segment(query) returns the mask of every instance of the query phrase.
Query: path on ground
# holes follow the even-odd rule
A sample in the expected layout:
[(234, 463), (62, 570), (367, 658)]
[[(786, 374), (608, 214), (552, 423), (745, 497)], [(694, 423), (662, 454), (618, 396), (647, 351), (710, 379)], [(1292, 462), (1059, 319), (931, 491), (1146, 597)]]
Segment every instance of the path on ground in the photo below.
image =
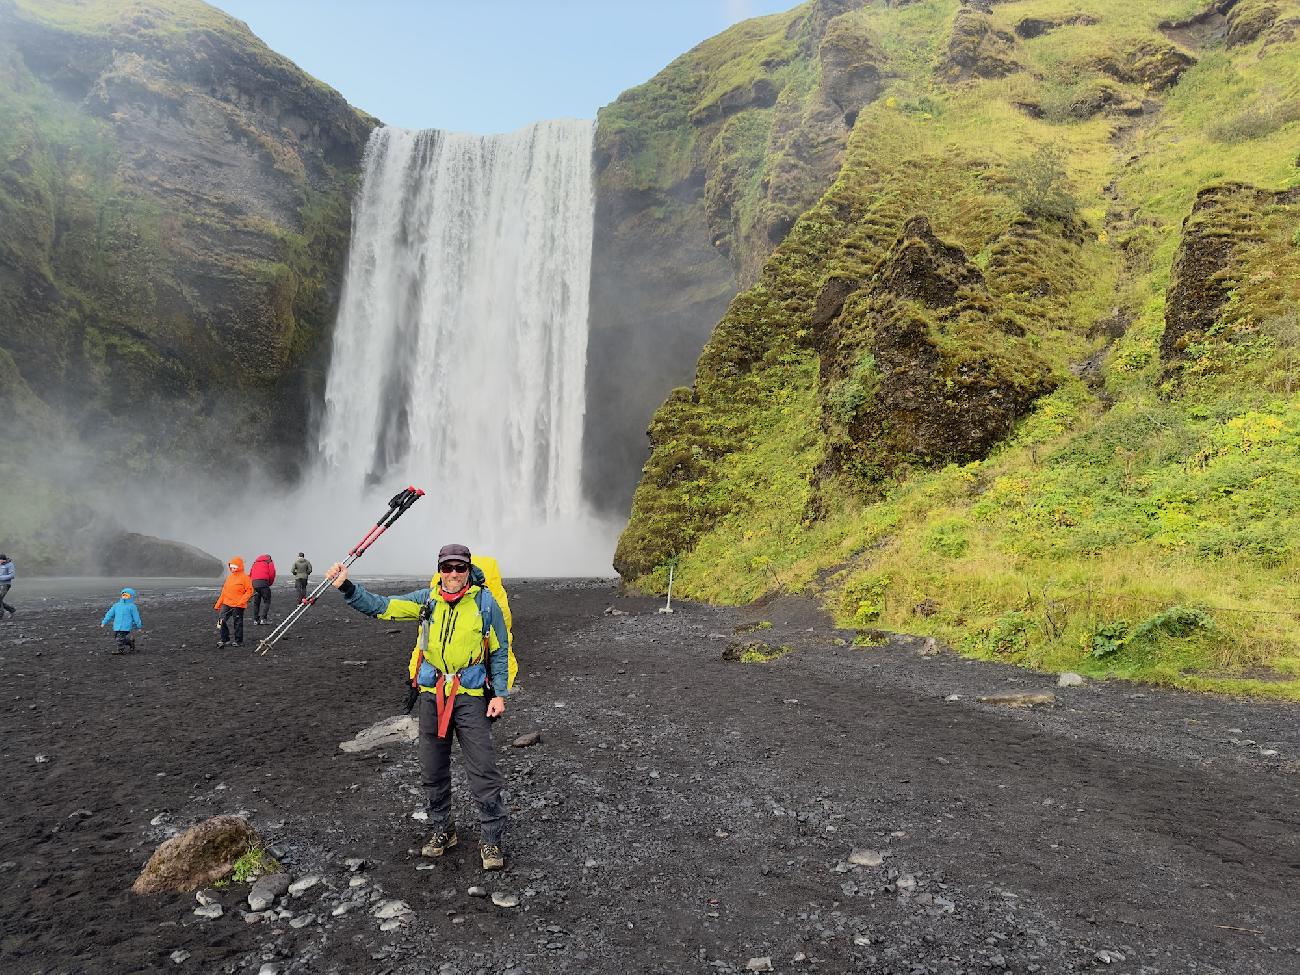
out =
[[(0, 825), (0, 954), (5, 972), (545, 973), (734, 972), (769, 957), (774, 971), (902, 973), (1074, 972), (1290, 975), (1300, 971), (1300, 929), (1292, 895), (1300, 874), (1300, 706), (1193, 695), (1115, 682), (1056, 689), (1054, 677), (923, 651), (922, 641), (901, 637), (882, 647), (854, 648), (806, 601), (789, 598), (741, 610), (681, 604), (668, 616), (650, 599), (620, 596), (610, 581), (515, 580), (510, 587), (523, 675), (495, 735), (513, 814), (505, 873), (485, 875), (477, 864), (471, 807), (455, 760), (462, 843), (440, 862), (421, 860), (418, 781), (413, 745), (347, 754), (337, 744), (398, 710), (413, 627), (362, 619), (330, 592), (285, 643), (261, 657), (251, 647), (265, 631), (250, 625), (244, 648), (217, 650), (209, 596), (143, 601), (147, 632), (139, 654), (112, 657), (98, 604), (48, 602), (0, 625), (0, 760), (5, 770), (5, 813)], [(295, 877), (319, 874), (320, 884), (283, 902), (280, 916), (244, 920), (246, 886), (219, 891), (223, 917), (199, 919), (193, 894), (134, 897), (127, 888), (163, 837), (213, 814), (243, 812)], [(1056, 705), (1019, 712), (975, 701), (988, 692), (1053, 689)], [(737, 638), (794, 648), (771, 664), (723, 662), (722, 651)], [(381, 931), (372, 908), (395, 898), (412, 910), (393, 931)], [(466, 893), (478, 885), (521, 898), (514, 909)], [(852, 850), (879, 852), (879, 867), (848, 863)], [(512, 749), (514, 737), (538, 729), (541, 744)]]

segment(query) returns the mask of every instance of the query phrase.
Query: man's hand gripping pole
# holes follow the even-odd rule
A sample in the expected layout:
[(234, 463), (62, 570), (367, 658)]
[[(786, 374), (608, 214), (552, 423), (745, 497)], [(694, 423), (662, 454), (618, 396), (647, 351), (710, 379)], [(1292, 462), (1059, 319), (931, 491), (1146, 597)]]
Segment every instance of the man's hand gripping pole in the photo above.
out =
[[(389, 500), (387, 512), (348, 553), (342, 564), (348, 567), (364, 554), (367, 549), (399, 518), (420, 498), (426, 493), (422, 490), (409, 486)], [(258, 643), (256, 652), (263, 655), (309, 610), (319, 595), (331, 585), (331, 580), (326, 576), (269, 635)]]

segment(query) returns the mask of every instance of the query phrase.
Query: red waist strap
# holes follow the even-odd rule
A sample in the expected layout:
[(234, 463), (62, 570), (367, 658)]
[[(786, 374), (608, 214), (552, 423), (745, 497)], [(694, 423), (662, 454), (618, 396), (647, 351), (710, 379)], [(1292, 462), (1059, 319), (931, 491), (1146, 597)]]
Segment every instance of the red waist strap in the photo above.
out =
[(440, 674), (435, 687), (435, 696), (439, 738), (447, 736), (453, 709), (454, 699), (460, 687), (460, 674), (453, 675), (449, 692), (444, 696), (445, 675)]

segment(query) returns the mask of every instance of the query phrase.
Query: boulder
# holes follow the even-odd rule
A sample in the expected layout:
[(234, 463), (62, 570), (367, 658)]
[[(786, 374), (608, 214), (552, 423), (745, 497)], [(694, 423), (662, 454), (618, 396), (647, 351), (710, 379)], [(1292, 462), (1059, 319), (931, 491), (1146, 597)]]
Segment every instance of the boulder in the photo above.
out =
[(415, 741), (418, 735), (418, 721), (413, 715), (402, 715), (383, 720), (358, 733), (353, 739), (339, 743), (339, 748), (347, 752), (358, 752), (392, 744), (403, 744)]
[(208, 886), (230, 875), (236, 861), (253, 847), (262, 845), (258, 835), (246, 820), (237, 816), (218, 816), (202, 822), (162, 843), (155, 851), (132, 886), (132, 892), (142, 895), (165, 892), (190, 892)]

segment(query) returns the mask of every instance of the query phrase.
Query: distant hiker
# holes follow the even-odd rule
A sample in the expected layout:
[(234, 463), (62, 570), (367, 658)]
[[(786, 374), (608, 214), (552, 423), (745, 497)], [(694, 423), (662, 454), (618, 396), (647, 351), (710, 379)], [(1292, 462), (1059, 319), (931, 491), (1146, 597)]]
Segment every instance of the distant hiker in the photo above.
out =
[(264, 625), (269, 624), (268, 616), (272, 597), (272, 588), (276, 575), (275, 565), (270, 555), (264, 554), (257, 556), (249, 573), (253, 588), (253, 625)]
[(504, 868), (502, 844), (508, 816), (501, 799), (504, 780), (496, 765), (490, 721), (503, 713), (508, 689), (509, 639), (501, 607), (484, 584), (483, 572), (471, 564), (471, 553), (465, 545), (448, 544), (439, 551), (437, 585), (398, 596), (378, 596), (349, 580), (346, 567), (336, 562), (326, 574), (354, 610), (384, 620), (421, 620), (420, 634), (409, 672), (418, 707), (419, 735), (418, 748), (428, 821), (435, 830), (421, 852), (426, 857), (440, 857), (459, 840), (451, 816), (451, 729), (455, 729), (471, 790), (478, 806), (481, 834), (480, 858), (485, 871)]
[(313, 569), (312, 565), (303, 552), (299, 552), (298, 557), (290, 570), (293, 577), (299, 603), (305, 601), (306, 597), (308, 581)]
[(13, 561), (6, 555), (0, 553), (0, 619), (4, 619), (4, 613), (8, 613), (11, 619), (16, 612), (16, 608), (5, 602), (5, 597), (9, 591), (16, 576), (16, 571)]
[(119, 600), (110, 606), (101, 623), (101, 627), (112, 623), (112, 628), (118, 644), (112, 653), (117, 654), (127, 653), (135, 650), (135, 642), (132, 635), (133, 630), (143, 630), (142, 620), (135, 601), (136, 591), (128, 586), (121, 590)]
[(215, 607), (218, 613), (219, 647), (225, 647), (231, 640), (231, 629), (228, 624), (233, 626), (233, 646), (241, 646), (243, 639), (244, 612), (253, 594), (253, 585), (249, 577), (245, 572), (242, 558), (234, 557), (228, 563), (229, 573), (225, 580)]

